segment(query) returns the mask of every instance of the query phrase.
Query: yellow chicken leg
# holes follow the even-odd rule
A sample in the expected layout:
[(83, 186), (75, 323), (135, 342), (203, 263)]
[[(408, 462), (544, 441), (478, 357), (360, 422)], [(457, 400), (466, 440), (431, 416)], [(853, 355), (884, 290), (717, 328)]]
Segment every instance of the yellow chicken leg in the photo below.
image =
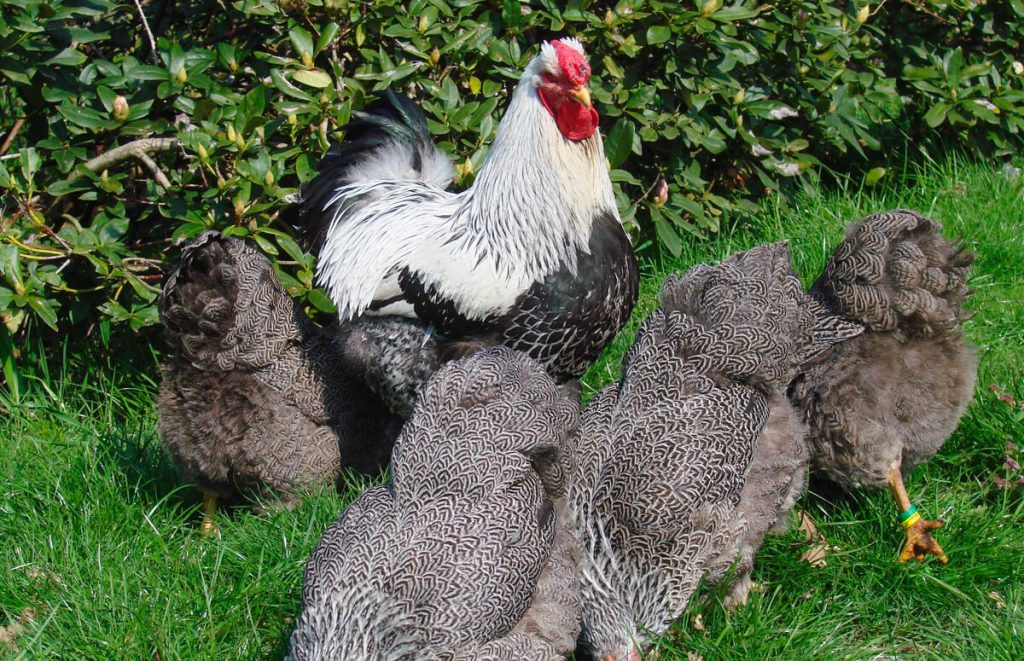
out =
[(901, 563), (913, 558), (922, 563), (928, 554), (938, 556), (940, 562), (944, 564), (948, 563), (948, 558), (942, 548), (931, 535), (930, 531), (939, 529), (942, 525), (942, 521), (934, 521), (923, 519), (911, 503), (903, 483), (900, 465), (900, 461), (896, 459), (891, 466), (889, 472), (889, 486), (901, 512), (900, 516), (901, 524), (904, 528), (907, 540), (901, 551), (899, 558)]
[(200, 530), (203, 537), (209, 536), (210, 534), (218, 532), (217, 526), (214, 520), (214, 516), (216, 512), (218, 499), (214, 494), (203, 493), (203, 519)]

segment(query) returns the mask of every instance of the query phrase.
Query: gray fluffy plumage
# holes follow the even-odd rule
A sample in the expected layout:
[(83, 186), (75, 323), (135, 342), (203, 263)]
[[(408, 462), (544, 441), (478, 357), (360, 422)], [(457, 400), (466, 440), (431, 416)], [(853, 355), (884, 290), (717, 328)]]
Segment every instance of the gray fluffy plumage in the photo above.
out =
[(394, 448), (391, 483), (369, 490), (348, 507), (324, 535), (307, 564), (302, 597), (302, 612), (290, 644), (292, 660), (352, 658), (367, 659), (439, 658), (446, 659), (550, 659), (572, 652), (579, 626), (579, 597), (575, 571), (578, 551), (574, 535), (565, 525), (564, 489), (571, 452), (567, 451), (580, 416), (577, 401), (565, 395), (537, 363), (506, 348), (494, 348), (444, 366), (426, 385)]
[(807, 370), (791, 389), (791, 399), (810, 425), (808, 438), (812, 467), (845, 488), (885, 488), (891, 463), (901, 459), (904, 475), (935, 454), (955, 428), (973, 394), (977, 364), (975, 353), (965, 342), (961, 325), (970, 315), (963, 305), (970, 292), (967, 283), (974, 257), (942, 236), (940, 224), (913, 211), (899, 210), (871, 215), (852, 226), (812, 288), (812, 295), (833, 312), (865, 326), (865, 333), (839, 346), (823, 362)]
[(739, 555), (741, 578), (749, 575), (751, 560), (763, 537), (801, 492), (807, 453), (799, 454), (803, 430), (783, 393), (799, 367), (857, 329), (833, 317), (806, 295), (791, 270), (787, 246), (773, 243), (732, 257), (715, 266), (697, 265), (682, 278), (668, 277), (661, 292), (662, 307), (646, 320), (625, 360), (622, 380), (601, 393), (584, 410), (570, 500), (583, 551), (582, 580), (584, 611), (581, 641), (584, 651), (598, 658), (628, 659), (682, 613), (700, 579), (720, 580)]
[(387, 461), (399, 424), (344, 360), (333, 338), (315, 327), (301, 312), (283, 289), (268, 260), (244, 242), (207, 231), (183, 249), (180, 262), (167, 279), (159, 304), (167, 346), (158, 401), (159, 431), (184, 479), (195, 483), (204, 492), (223, 498), (270, 489), (284, 495), (310, 483), (336, 480), (341, 467), (377, 472)]

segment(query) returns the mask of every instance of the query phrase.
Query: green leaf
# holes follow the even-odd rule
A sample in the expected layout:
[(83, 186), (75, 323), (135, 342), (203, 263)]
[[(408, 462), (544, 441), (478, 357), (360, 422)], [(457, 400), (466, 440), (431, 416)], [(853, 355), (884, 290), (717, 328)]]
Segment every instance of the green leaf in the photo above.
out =
[(673, 204), (677, 204), (681, 208), (695, 218), (700, 219), (704, 218), (705, 214), (703, 206), (698, 202), (687, 197), (681, 195), (673, 198)]
[(678, 233), (662, 217), (660, 212), (656, 209), (652, 207), (652, 218), (658, 236), (663, 245), (667, 247), (674, 257), (679, 257), (682, 251), (683, 245)]
[(964, 102), (962, 106), (972, 114), (983, 121), (992, 124), (998, 124), (1000, 120), (992, 108), (999, 110), (998, 107), (986, 100), (980, 100), (972, 99)]
[(79, 66), (87, 61), (87, 56), (74, 48), (65, 48), (56, 55), (45, 61), (45, 64), (64, 66)]
[(908, 65), (904, 67), (902, 74), (905, 79), (913, 81), (914, 80), (928, 80), (936, 78), (939, 74), (934, 68), (928, 67), (916, 67)]
[(611, 181), (618, 183), (626, 183), (637, 186), (641, 186), (642, 184), (640, 180), (627, 171), (619, 169), (613, 169), (609, 174)]
[(623, 164), (630, 154), (635, 133), (635, 124), (630, 120), (624, 117), (619, 119), (609, 132), (605, 142), (605, 153), (613, 169), (617, 168)]
[(757, 16), (761, 11), (760, 7), (750, 9), (738, 6), (720, 9), (712, 14), (709, 18), (718, 21), (725, 22), (748, 19)]
[(948, 53), (943, 59), (943, 63), (949, 85), (954, 88), (959, 85), (961, 71), (963, 63), (963, 54), (962, 49), (958, 47)]
[(309, 291), (308, 298), (309, 302), (319, 310), (328, 314), (337, 314), (337, 308), (328, 296), (324, 292), (321, 288), (317, 288)]
[(288, 235), (281, 233), (277, 233), (276, 239), (279, 246), (294, 260), (300, 263), (304, 262), (307, 256), (304, 250)]
[(0, 245), (0, 271), (4, 276), (9, 284), (14, 284), (16, 293), (22, 293), (23, 282), (21, 277), (20, 260), (20, 255), (16, 246), (4, 243)]
[(239, 108), (241, 115), (243, 127), (248, 120), (261, 116), (264, 112), (266, 101), (266, 89), (262, 86), (256, 86), (246, 94), (243, 98)]
[(108, 87), (100, 84), (96, 89), (96, 93), (107, 112), (111, 112), (115, 101), (118, 95)]
[[(8, 398), (15, 404), (20, 403), (24, 389), (23, 380), (14, 358), (14, 344), (6, 325), (0, 324), (0, 362), (5, 380)], [(6, 308), (6, 304), (1, 304), (0, 309)], [(9, 291), (0, 287), (0, 292)]]
[(319, 53), (332, 44), (341, 30), (338, 24), (334, 22), (330, 22), (322, 27), (321, 32), (316, 44), (314, 55)]
[(668, 26), (662, 25), (656, 25), (648, 28), (646, 35), (647, 43), (653, 45), (663, 43), (669, 40), (672, 34), (671, 30)]
[(864, 181), (865, 185), (871, 186), (874, 185), (885, 176), (887, 169), (883, 167), (875, 167), (866, 174)]
[(294, 27), (289, 32), (289, 37), (294, 48), (297, 54), (301, 57), (304, 53), (311, 57), (314, 53), (314, 48), (312, 38), (309, 32), (300, 27)]
[(57, 325), (57, 315), (55, 310), (56, 304), (54, 301), (45, 299), (35, 296), (28, 296), (27, 301), (29, 306), (45, 324), (53, 330), (58, 330)]
[(284, 77), (278, 69), (275, 68), (270, 71), (272, 81), (275, 87), (287, 95), (297, 99), (309, 102), (313, 101), (313, 97), (308, 93), (302, 90), (294, 85)]
[(159, 67), (146, 65), (141, 65), (130, 68), (126, 68), (126, 76), (133, 80), (140, 81), (161, 81), (168, 80), (170, 74), (167, 70)]
[(319, 70), (300, 70), (296, 71), (292, 74), (292, 78), (298, 82), (319, 89), (328, 87), (332, 84), (332, 80), (329, 74)]
[(68, 104), (59, 105), (58, 111), (71, 123), (84, 128), (93, 129), (99, 129), (111, 127), (116, 124), (106, 118), (96, 110)]
[(940, 102), (931, 107), (924, 117), (925, 122), (932, 128), (935, 128), (944, 122), (951, 107), (950, 103)]
[(40, 159), (37, 150), (33, 147), (29, 147), (21, 152), (19, 160), (24, 178), (28, 181), (32, 180), (39, 167)]

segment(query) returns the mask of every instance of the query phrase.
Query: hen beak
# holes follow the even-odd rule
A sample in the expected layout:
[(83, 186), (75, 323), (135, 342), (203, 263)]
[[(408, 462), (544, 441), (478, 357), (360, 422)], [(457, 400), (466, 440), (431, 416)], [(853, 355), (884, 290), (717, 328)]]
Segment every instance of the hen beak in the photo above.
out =
[(577, 89), (573, 90), (570, 94), (574, 99), (587, 108), (592, 108), (592, 102), (589, 88), (585, 86), (582, 86)]

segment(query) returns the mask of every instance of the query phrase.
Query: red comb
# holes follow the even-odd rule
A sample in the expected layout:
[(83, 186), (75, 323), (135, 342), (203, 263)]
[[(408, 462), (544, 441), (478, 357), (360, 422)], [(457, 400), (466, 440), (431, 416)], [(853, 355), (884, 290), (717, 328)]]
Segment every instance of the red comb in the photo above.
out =
[(587, 84), (590, 78), (591, 70), (589, 65), (584, 57), (575, 49), (562, 43), (560, 40), (555, 40), (550, 43), (555, 49), (558, 59), (559, 66), (570, 82), (577, 87)]

